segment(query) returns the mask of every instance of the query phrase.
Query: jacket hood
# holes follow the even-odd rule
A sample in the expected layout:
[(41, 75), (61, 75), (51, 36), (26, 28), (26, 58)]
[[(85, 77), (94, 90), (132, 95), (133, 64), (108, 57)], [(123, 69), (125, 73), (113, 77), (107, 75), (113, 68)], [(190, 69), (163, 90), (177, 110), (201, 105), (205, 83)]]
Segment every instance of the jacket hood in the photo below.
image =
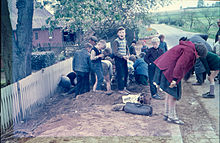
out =
[(195, 45), (190, 41), (180, 41), (180, 43), (178, 44), (182, 45), (193, 48), (195, 48)]

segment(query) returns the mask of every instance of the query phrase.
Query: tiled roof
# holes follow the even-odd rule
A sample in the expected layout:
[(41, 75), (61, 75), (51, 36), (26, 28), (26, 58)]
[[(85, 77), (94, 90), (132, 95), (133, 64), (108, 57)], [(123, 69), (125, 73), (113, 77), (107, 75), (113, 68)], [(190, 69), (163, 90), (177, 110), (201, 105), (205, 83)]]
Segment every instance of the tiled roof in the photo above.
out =
[[(46, 23), (46, 19), (52, 16), (52, 14), (48, 12), (45, 8), (35, 8), (34, 6), (34, 11), (33, 18), (32, 27), (35, 28), (40, 28), (43, 26), (49, 27), (48, 26)], [(16, 28), (17, 20), (18, 14), (17, 16), (18, 10), (16, 7), (16, 0), (8, 0), (8, 1), (10, 16), (11, 21), (13, 30), (17, 29)]]

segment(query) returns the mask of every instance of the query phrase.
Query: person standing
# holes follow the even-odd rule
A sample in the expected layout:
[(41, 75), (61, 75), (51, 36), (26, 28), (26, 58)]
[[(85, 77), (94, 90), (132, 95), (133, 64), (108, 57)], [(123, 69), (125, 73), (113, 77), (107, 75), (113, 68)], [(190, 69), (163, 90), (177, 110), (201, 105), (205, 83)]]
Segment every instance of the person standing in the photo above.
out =
[(155, 60), (163, 54), (163, 50), (157, 47), (159, 47), (159, 42), (160, 42), (159, 38), (155, 37), (151, 40), (153, 47), (148, 50), (147, 54), (146, 54), (144, 59), (145, 61), (148, 65), (148, 71), (150, 87), (151, 94), (152, 98), (159, 100), (163, 100), (163, 98), (157, 93), (157, 89), (155, 85), (153, 83), (153, 79), (155, 72), (155, 67), (156, 67), (154, 63)]
[[(98, 41), (97, 37), (95, 36), (91, 36), (89, 39), (89, 43), (92, 44), (93, 48), (94, 48)], [(96, 79), (95, 74), (92, 70), (90, 73), (90, 77), (91, 81), (90, 81), (92, 86), (94, 86)]]
[(86, 43), (84, 46), (84, 48), (76, 52), (74, 55), (72, 64), (73, 70), (76, 74), (77, 78), (77, 83), (75, 87), (74, 88), (75, 93), (75, 97), (80, 94), (91, 91), (90, 90), (89, 77), (90, 70), (91, 68), (90, 53), (89, 53), (92, 47), (93, 47), (90, 43)]
[(117, 30), (117, 38), (113, 41), (112, 46), (112, 50), (115, 62), (117, 78), (118, 88), (120, 94), (129, 94), (130, 92), (126, 89), (127, 85), (128, 71), (127, 60), (129, 56), (129, 52), (126, 39), (125, 36), (126, 36), (126, 32), (124, 27), (119, 27)]
[(141, 53), (142, 52), (144, 52), (146, 54), (148, 50), (148, 48), (146, 44), (146, 43), (145, 39), (142, 43)]
[(136, 46), (136, 42), (137, 41), (133, 40), (130, 47), (129, 48), (130, 55), (136, 55), (136, 49), (135, 51)]
[(185, 74), (192, 68), (195, 63), (197, 58), (201, 57), (205, 57), (207, 55), (207, 51), (206, 47), (202, 44), (194, 44), (190, 41), (181, 41), (180, 40), (179, 45), (175, 46), (161, 56), (156, 60), (155, 59), (154, 63), (156, 67), (155, 74), (153, 81), (156, 86), (161, 89), (166, 93), (165, 103), (164, 120), (170, 123), (174, 123), (177, 124), (182, 125), (185, 123), (179, 119), (176, 114), (176, 101), (181, 99), (181, 81)]
[(103, 70), (101, 61), (103, 57), (104, 59), (104, 54), (102, 52), (102, 48), (103, 50), (106, 46), (106, 41), (104, 40), (100, 40), (95, 47), (92, 48), (91, 53), (91, 58), (90, 56), (91, 62), (91, 68), (94, 73), (95, 73), (96, 81), (93, 87), (93, 91), (100, 90), (101, 90), (101, 88), (104, 76), (103, 78)]
[(162, 49), (164, 53), (168, 50), (167, 47), (167, 45), (165, 41), (164, 42), (165, 37), (162, 33), (158, 38), (160, 39), (159, 49), (160, 47)]
[(92, 44), (93, 47), (97, 44), (98, 40), (96, 36), (91, 36), (89, 39), (89, 43)]
[(216, 34), (215, 39), (215, 43), (219, 40), (220, 32), (220, 18), (217, 23), (217, 24), (219, 28), (217, 33)]

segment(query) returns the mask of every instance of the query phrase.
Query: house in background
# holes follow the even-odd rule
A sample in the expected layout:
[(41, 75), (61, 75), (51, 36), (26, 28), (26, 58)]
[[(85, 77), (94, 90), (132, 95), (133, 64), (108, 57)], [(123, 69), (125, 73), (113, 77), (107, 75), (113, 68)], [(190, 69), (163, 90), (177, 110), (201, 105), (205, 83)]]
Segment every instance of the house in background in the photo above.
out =
[[(33, 19), (32, 24), (33, 34), (33, 38), (32, 45), (33, 43), (33, 48), (38, 47), (60, 47), (64, 47), (64, 46), (66, 42), (75, 43), (75, 35), (77, 34), (73, 33), (65, 32), (62, 27), (58, 27), (56, 28), (51, 32), (50, 33), (48, 28), (49, 26), (46, 22), (47, 19), (52, 16), (52, 14), (44, 8), (36, 8), (34, 7)], [(18, 14), (17, 16), (18, 10), (16, 7), (16, 0), (8, 0), (10, 16), (12, 27), (13, 31), (15, 35), (15, 40), (16, 38), (16, 28), (17, 20)]]

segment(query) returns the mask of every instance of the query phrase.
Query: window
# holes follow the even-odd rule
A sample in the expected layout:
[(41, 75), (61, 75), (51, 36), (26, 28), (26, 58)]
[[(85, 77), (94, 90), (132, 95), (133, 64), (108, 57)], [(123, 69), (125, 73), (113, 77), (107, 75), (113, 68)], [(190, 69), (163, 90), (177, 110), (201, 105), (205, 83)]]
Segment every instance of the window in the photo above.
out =
[(63, 38), (64, 42), (75, 42), (76, 38), (76, 33), (71, 31), (64, 30), (63, 33)]
[(35, 32), (35, 40), (38, 40), (38, 34), (39, 33)]

